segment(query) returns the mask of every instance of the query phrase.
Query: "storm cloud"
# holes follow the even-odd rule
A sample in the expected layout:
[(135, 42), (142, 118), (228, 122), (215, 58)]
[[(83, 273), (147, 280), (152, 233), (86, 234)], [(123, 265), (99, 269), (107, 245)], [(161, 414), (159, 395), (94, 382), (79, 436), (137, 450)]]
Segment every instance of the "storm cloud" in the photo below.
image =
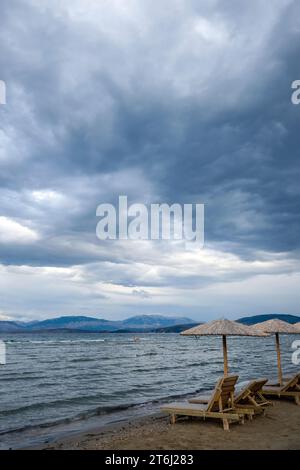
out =
[[(0, 106), (0, 316), (20, 319), (37, 318), (60, 314), (82, 313), (111, 318), (121, 318), (132, 313), (185, 314), (201, 320), (226, 314), (232, 317), (254, 313), (298, 313), (299, 298), (300, 168), (300, 107), (291, 103), (291, 83), (300, 77), (300, 4), (291, 0), (274, 0), (271, 4), (258, 0), (252, 2), (205, 0), (166, 0), (156, 3), (145, 0), (65, 0), (3, 0), (1, 4), (0, 57), (0, 79), (6, 82), (7, 104)], [(116, 202), (120, 194), (127, 195), (130, 202), (153, 203), (205, 203), (205, 248), (186, 250), (182, 243), (148, 242), (100, 242), (96, 237), (96, 208), (99, 203)]]

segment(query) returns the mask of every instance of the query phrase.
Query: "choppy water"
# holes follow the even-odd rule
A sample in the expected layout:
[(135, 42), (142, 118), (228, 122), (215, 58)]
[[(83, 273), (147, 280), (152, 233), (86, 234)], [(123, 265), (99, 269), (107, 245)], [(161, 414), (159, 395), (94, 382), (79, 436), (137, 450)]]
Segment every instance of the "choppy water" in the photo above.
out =
[[(220, 337), (187, 338), (176, 334), (139, 334), (140, 341), (135, 342), (132, 334), (107, 334), (47, 333), (45, 334), (29, 334), (1, 335), (7, 346), (7, 364), (0, 367), (0, 447), (21, 444), (26, 432), (34, 430), (37, 437), (39, 430), (52, 426), (61, 423), (69, 423), (69, 427), (80, 430), (91, 417), (105, 418), (106, 423), (115, 416), (127, 416), (130, 410), (147, 410), (172, 397), (177, 397), (211, 388), (223, 371), (222, 345)], [(239, 338), (229, 337), (228, 342), (230, 372), (239, 374), (241, 382), (253, 378), (265, 376), (271, 378), (276, 377), (276, 358), (274, 337), (264, 338)], [(282, 350), (282, 363), (286, 374), (296, 372), (298, 368), (292, 364), (292, 342), (298, 337), (288, 336), (281, 336)]]

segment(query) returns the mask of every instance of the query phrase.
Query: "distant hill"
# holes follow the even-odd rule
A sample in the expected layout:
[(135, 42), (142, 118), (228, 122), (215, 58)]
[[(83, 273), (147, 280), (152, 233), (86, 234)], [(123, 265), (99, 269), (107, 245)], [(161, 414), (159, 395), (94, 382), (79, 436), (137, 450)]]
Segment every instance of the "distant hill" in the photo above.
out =
[(127, 319), (122, 322), (123, 329), (124, 328), (154, 328), (169, 327), (181, 324), (192, 323), (193, 320), (183, 317), (167, 317), (159, 315), (142, 315), (140, 316), (135, 316)]
[(193, 322), (195, 323), (182, 324), (171, 326), (160, 328), (155, 329), (154, 333), (179, 333), (185, 330), (193, 327), (202, 323), (196, 322), (198, 323)]
[[(113, 321), (84, 316), (65, 316), (39, 321), (30, 322), (4, 321), (0, 321), (0, 333), (19, 333), (48, 331), (49, 332), (61, 331), (70, 332), (84, 332), (107, 333), (111, 332), (124, 333), (141, 333), (180, 332), (192, 327), (200, 323), (185, 317), (173, 317), (158, 315), (138, 315), (126, 319), (122, 321)], [(300, 316), (280, 314), (267, 314), (263, 315), (258, 315), (240, 318), (237, 321), (243, 324), (250, 325), (272, 319), (277, 318), (293, 324), (300, 322)]]
[(294, 324), (300, 321), (300, 317), (299, 316), (284, 314), (264, 314), (262, 315), (258, 315), (246, 317), (241, 318), (237, 320), (239, 322), (246, 325), (251, 325), (273, 319), (277, 319), (288, 322), (289, 323)]
[(37, 322), (28, 326), (27, 325), (27, 329), (34, 331), (62, 329), (78, 330), (85, 331), (83, 330), (94, 331), (112, 331), (120, 328), (122, 322), (116, 322), (102, 319), (98, 319), (90, 317), (82, 316), (64, 316), (60, 317)]
[(122, 321), (112, 321), (83, 316), (66, 316), (43, 320), (25, 323), (8, 321), (0, 321), (0, 332), (23, 332), (54, 331), (59, 330), (85, 332), (133, 332), (154, 331), (159, 328), (165, 328), (174, 327), (178, 325), (190, 325), (194, 323), (191, 319), (184, 317), (169, 317), (158, 315), (143, 315), (131, 317)]
[(172, 326), (155, 328), (125, 328), (115, 331), (117, 333), (134, 333), (138, 334), (143, 333), (179, 333), (185, 330), (194, 326), (198, 325), (200, 323), (196, 323), (192, 323), (184, 324), (180, 324)]
[(26, 331), (24, 327), (20, 324), (18, 322), (8, 321), (0, 321), (0, 332), (16, 332), (24, 330)]

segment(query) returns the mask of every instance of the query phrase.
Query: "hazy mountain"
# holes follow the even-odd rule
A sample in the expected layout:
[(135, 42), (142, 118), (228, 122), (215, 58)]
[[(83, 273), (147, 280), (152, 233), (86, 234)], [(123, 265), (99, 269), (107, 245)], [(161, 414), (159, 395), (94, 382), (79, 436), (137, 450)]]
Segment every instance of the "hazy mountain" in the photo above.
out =
[(277, 319), (285, 321), (289, 323), (294, 324), (300, 321), (300, 317), (299, 316), (284, 314), (265, 314), (263, 315), (258, 315), (240, 318), (241, 319), (237, 320), (239, 322), (247, 325), (251, 325), (273, 319)]
[[(122, 321), (113, 321), (84, 316), (66, 316), (40, 321), (28, 322), (28, 323), (12, 321), (0, 321), (0, 332), (29, 332), (53, 330), (76, 331), (105, 332), (141, 332), (145, 331), (150, 332), (179, 332), (200, 323), (185, 317), (170, 317), (159, 315), (141, 315), (131, 317)], [(250, 325), (271, 319), (276, 318), (292, 323), (296, 323), (300, 321), (300, 316), (277, 314), (269, 314), (267, 315), (259, 315), (240, 318), (238, 321), (243, 324)]]
[(11, 321), (0, 321), (0, 332), (4, 331), (5, 332), (16, 332), (26, 330), (20, 323)]
[(90, 331), (101, 332), (105, 331), (110, 332), (118, 330), (124, 330), (128, 331), (136, 329), (140, 331), (159, 328), (169, 327), (181, 324), (188, 324), (195, 323), (191, 319), (183, 317), (166, 317), (158, 315), (144, 315), (140, 316), (135, 316), (122, 321), (112, 321), (83, 316), (66, 316), (40, 321), (21, 323), (5, 321), (0, 321), (0, 332), (23, 332), (38, 331), (55, 330)]
[(152, 332), (159, 333), (179, 333), (185, 330), (193, 327), (202, 323), (196, 322), (198, 323), (193, 322), (195, 323), (182, 324), (178, 324), (178, 325), (163, 327), (157, 328)]
[(167, 317), (159, 315), (142, 315), (138, 316), (130, 317), (122, 322), (122, 328), (154, 328), (167, 327), (176, 325), (189, 323), (193, 323), (193, 320), (183, 317)]
[(121, 324), (118, 322), (111, 321), (103, 319), (98, 319), (90, 317), (82, 316), (64, 316), (59, 318), (48, 319), (43, 321), (37, 322), (30, 326), (29, 329), (34, 331), (36, 330), (63, 329), (97, 331), (112, 331), (120, 328)]

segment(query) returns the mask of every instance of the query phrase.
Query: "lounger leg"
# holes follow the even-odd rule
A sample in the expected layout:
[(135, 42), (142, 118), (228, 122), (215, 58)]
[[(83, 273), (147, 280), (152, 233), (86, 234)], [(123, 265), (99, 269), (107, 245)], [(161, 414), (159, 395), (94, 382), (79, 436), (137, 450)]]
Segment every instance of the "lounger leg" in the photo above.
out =
[(227, 431), (229, 431), (229, 421), (227, 419), (223, 419), (223, 429)]
[(296, 396), (295, 397), (295, 403), (298, 405), (300, 405), (300, 396), (298, 395)]
[(171, 424), (175, 424), (176, 420), (176, 415), (174, 414), (172, 414), (170, 419), (171, 423)]

